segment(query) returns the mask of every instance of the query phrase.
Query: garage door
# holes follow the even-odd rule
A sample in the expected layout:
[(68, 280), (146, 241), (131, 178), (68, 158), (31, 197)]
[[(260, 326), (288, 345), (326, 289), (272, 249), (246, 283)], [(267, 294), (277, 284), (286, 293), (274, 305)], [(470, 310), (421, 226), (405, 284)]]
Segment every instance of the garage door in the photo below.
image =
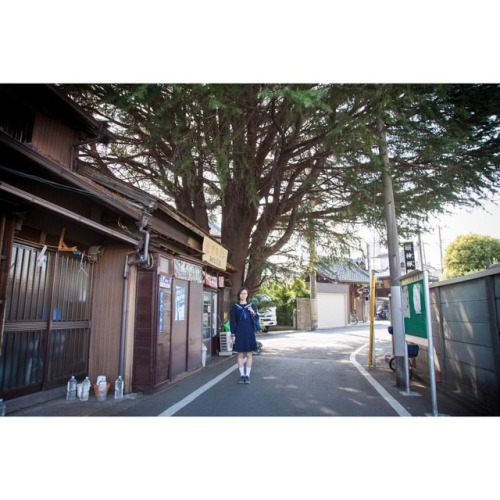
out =
[(338, 326), (344, 326), (347, 324), (346, 317), (346, 311), (347, 297), (345, 294), (329, 293), (318, 293), (317, 297), (318, 317), (318, 328), (326, 328)]

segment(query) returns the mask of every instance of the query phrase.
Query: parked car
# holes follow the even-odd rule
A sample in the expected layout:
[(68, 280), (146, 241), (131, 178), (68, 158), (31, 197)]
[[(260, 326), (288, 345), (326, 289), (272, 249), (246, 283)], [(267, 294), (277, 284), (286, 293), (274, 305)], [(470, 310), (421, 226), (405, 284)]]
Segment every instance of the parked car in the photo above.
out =
[(263, 326), (263, 332), (267, 331), (269, 327), (277, 325), (277, 319), (276, 306), (273, 305), (274, 303), (272, 299), (268, 295), (262, 294), (258, 294), (253, 297), (252, 301), (254, 302), (257, 307), (259, 315), (261, 325)]

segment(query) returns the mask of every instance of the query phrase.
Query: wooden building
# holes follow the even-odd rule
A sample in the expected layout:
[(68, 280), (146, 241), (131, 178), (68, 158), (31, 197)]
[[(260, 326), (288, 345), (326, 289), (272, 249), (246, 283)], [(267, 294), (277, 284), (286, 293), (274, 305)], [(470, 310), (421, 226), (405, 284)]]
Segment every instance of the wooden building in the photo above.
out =
[(63, 387), (72, 374), (80, 381), (88, 374), (92, 381), (104, 374), (111, 383), (120, 374), (124, 377), (126, 393), (135, 390), (154, 391), (180, 375), (202, 365), (202, 344), (208, 356), (216, 354), (220, 319), (229, 299), (225, 284), (230, 267), (226, 262), (227, 251), (193, 222), (155, 198), (116, 179), (85, 167), (78, 162), (78, 147), (87, 142), (105, 143), (114, 139), (106, 126), (86, 114), (54, 86), (33, 84), (1, 84), (0, 92), (0, 397), (6, 400)]
[(318, 328), (337, 326), (344, 326), (349, 324), (349, 315), (353, 313), (361, 320), (365, 321), (368, 317), (368, 304), (367, 300), (370, 284), (370, 273), (363, 269), (352, 260), (347, 260), (317, 265), (317, 288)]

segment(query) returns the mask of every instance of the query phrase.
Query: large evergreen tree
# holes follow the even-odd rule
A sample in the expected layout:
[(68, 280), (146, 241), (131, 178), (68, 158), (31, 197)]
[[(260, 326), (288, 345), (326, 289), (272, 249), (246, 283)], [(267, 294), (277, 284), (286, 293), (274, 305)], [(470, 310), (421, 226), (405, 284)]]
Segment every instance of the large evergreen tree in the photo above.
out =
[(500, 262), (500, 239), (494, 238), (486, 235), (470, 234), (459, 236), (452, 242), (447, 247), (444, 258), (444, 272), (441, 279), (449, 279), (484, 270), (491, 264)]
[(395, 195), (401, 229), (410, 231), (430, 213), (441, 210), (446, 203), (474, 204), (473, 194), (481, 196), (498, 188), (498, 135), (500, 92), (497, 85), (322, 85), (240, 84), (222, 85), (108, 85), (64, 86), (68, 93), (97, 116), (108, 121), (118, 140), (105, 149), (87, 147), (85, 161), (156, 193), (207, 230), (210, 217), (221, 216), (222, 242), (230, 251), (230, 261), (238, 270), (234, 283), (235, 289), (243, 282), (252, 289), (259, 288), (267, 260), (290, 244), (292, 236), (314, 232), (316, 243), (332, 247), (346, 242), (350, 234), (341, 228), (360, 222), (383, 227), (381, 176), (382, 166), (376, 151), (378, 141), (376, 119), (383, 117), (387, 132), (388, 148), (393, 171)]

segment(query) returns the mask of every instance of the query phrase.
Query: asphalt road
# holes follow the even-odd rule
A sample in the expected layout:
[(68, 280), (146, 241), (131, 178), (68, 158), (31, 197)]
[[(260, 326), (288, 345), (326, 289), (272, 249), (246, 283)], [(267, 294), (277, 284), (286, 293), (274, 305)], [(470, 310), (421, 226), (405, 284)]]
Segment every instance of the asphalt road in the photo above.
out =
[(310, 332), (287, 334), (268, 339), (262, 340), (264, 346), (262, 354), (254, 358), (250, 385), (241, 385), (237, 383), (238, 373), (228, 375), (215, 386), (176, 413), (179, 416), (395, 416), (395, 412), (379, 395), (349, 360), (351, 353), (367, 341), (365, 336), (356, 334), (352, 330), (346, 333), (338, 332)]
[[(286, 417), (333, 416), (398, 416), (397, 412), (368, 381), (351, 360), (353, 353), (368, 342), (369, 331), (367, 325), (361, 325), (311, 332), (294, 332), (262, 334), (259, 339), (263, 344), (262, 354), (254, 356), (251, 377), (252, 383), (248, 385), (238, 384), (239, 374), (234, 356), (183, 381), (175, 387), (144, 399), (139, 403), (114, 414), (118, 416), (207, 416), (216, 417), (237, 416), (241, 417), (272, 416)], [(386, 331), (386, 324), (376, 325), (378, 338), (390, 349), (390, 338)]]
[(181, 376), (164, 389), (153, 394), (130, 393), (122, 400), (115, 400), (110, 395), (104, 403), (93, 399), (85, 403), (68, 401), (62, 396), (38, 405), (11, 411), (9, 416), (83, 416), (164, 417), (311, 417), (480, 416), (491, 415), (486, 408), (479, 406), (476, 401), (465, 401), (449, 394), (438, 384), (436, 389), (438, 408), (434, 406), (429, 382), (414, 376), (409, 393), (396, 387), (396, 378), (383, 358), (392, 351), (392, 339), (387, 330), (388, 321), (375, 322), (374, 364), (370, 367), (368, 361), (369, 325), (361, 323), (355, 326), (312, 331), (273, 332), (258, 335), (263, 345), (262, 353), (254, 358), (250, 385), (240, 385), (236, 356), (210, 358), (205, 367)]

